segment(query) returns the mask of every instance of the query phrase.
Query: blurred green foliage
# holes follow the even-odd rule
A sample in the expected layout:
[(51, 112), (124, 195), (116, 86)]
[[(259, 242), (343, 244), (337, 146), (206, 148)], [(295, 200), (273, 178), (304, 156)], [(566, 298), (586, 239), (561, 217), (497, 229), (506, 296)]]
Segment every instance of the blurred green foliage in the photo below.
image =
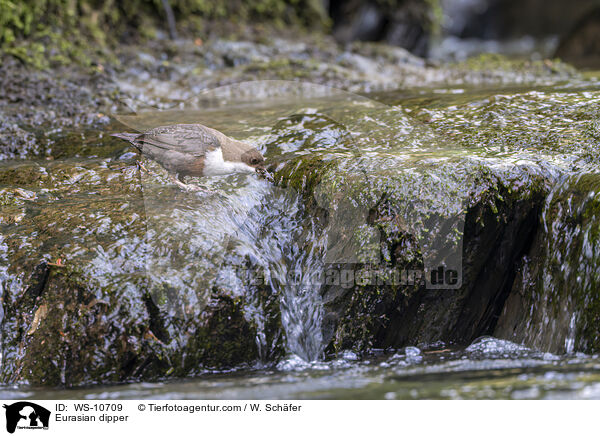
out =
[[(89, 54), (125, 38), (145, 38), (153, 36), (158, 28), (166, 29), (165, 11), (161, 0), (131, 0), (124, 2), (112, 0), (0, 0), (0, 54), (9, 54), (37, 67), (43, 67), (52, 61), (67, 62), (74, 60), (85, 63), (89, 61)], [(276, 26), (294, 25), (300, 27), (326, 27), (329, 22), (321, 0), (169, 0), (177, 21), (178, 27), (197, 34), (203, 32), (211, 23), (225, 20), (235, 23), (253, 23), (268, 22)]]

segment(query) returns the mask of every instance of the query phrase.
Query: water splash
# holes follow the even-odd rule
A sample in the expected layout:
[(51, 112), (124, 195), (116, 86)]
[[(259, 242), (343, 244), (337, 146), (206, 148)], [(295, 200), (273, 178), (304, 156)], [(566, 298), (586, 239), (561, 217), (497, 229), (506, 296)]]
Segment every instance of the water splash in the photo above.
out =
[(310, 363), (320, 358), (324, 347), (321, 329), (323, 311), (320, 293), (320, 280), (323, 270), (323, 239), (316, 234), (315, 223), (311, 218), (304, 218), (299, 196), (290, 190), (282, 190), (275, 188), (275, 195), (271, 197), (271, 205), (275, 205), (270, 212), (269, 227), (265, 228), (266, 234), (260, 239), (258, 247), (269, 285), (275, 294), (280, 295), (281, 322), (286, 335), (287, 351)]
[(567, 336), (565, 340), (565, 352), (568, 354), (573, 354), (575, 347), (576, 324), (577, 314), (573, 313), (570, 320), (569, 324), (569, 328)]

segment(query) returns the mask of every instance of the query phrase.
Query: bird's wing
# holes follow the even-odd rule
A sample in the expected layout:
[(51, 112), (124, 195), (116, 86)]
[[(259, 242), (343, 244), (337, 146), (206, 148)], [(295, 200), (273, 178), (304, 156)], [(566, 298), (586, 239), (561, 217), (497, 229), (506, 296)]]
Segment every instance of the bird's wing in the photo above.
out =
[(149, 145), (163, 149), (175, 151), (199, 157), (204, 156), (207, 152), (220, 147), (219, 139), (207, 128), (198, 124), (178, 124), (176, 125), (163, 126), (150, 130), (142, 135), (136, 140), (140, 145), (145, 146)]

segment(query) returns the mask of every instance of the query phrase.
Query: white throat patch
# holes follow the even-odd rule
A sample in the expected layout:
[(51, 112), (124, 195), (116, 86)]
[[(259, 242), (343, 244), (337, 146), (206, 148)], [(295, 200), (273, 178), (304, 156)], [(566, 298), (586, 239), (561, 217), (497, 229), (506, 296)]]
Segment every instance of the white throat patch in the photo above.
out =
[(207, 153), (205, 157), (203, 174), (207, 176), (224, 175), (234, 173), (251, 173), (256, 172), (254, 168), (242, 162), (224, 161), (221, 147)]

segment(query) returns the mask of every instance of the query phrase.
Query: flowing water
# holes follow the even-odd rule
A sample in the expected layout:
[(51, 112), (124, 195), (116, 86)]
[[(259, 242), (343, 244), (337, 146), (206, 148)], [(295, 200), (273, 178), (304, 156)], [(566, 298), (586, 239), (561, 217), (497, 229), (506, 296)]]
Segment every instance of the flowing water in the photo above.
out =
[[(189, 102), (191, 109), (171, 111), (149, 111), (118, 118), (138, 131), (158, 123), (199, 121), (256, 145), (277, 168), (299, 157), (316, 154), (343, 162), (344, 174), (364, 178), (374, 197), (355, 201), (372, 207), (389, 184), (388, 172), (401, 171), (408, 177), (396, 190), (420, 188), (420, 196), (406, 207), (403, 224), (416, 233), (426, 231), (435, 241), (440, 229), (427, 229), (424, 208), (452, 218), (451, 227), (458, 238), (444, 240), (442, 248), (423, 245), (451, 265), (462, 250), (462, 232), (467, 194), (477, 190), (468, 168), (484, 165), (510, 177), (522, 177), (523, 171), (540, 174), (554, 187), (547, 199), (542, 221), (550, 238), (544, 247), (547, 260), (543, 270), (523, 275), (523, 282), (537, 291), (527, 302), (515, 302), (537, 314), (521, 326), (523, 335), (510, 341), (483, 336), (466, 347), (437, 342), (393, 349), (373, 349), (361, 356), (343, 349), (335, 355), (325, 353), (322, 277), (327, 263), (351, 262), (373, 257), (372, 244), (357, 246), (339, 243), (349, 231), (362, 231), (369, 211), (338, 199), (346, 185), (335, 185), (333, 194), (326, 186), (314, 188), (315, 201), (334, 218), (326, 222), (308, 211), (302, 192), (244, 175), (224, 177), (201, 183), (218, 194), (184, 195), (165, 188), (166, 176), (153, 162), (145, 162), (146, 170), (141, 172), (143, 228), (140, 233), (124, 235), (119, 246), (89, 254), (93, 277), (102, 287), (117, 283), (131, 285), (134, 274), (146, 277), (157, 308), (183, 319), (199, 315), (208, 297), (198, 290), (224, 286), (235, 295), (246, 295), (245, 315), (257, 326), (256, 343), (261, 357), (254, 367), (224, 372), (207, 371), (195, 378), (62, 390), (6, 385), (0, 389), (3, 398), (75, 398), (98, 399), (156, 398), (172, 399), (327, 398), (382, 399), (463, 398), (600, 398), (600, 357), (574, 352), (583, 342), (575, 336), (582, 311), (564, 290), (565, 283), (579, 282), (583, 293), (597, 293), (598, 247), (593, 237), (599, 218), (595, 215), (568, 234), (569, 211), (557, 214), (555, 199), (566, 195), (566, 203), (580, 208), (586, 202), (568, 190), (580, 182), (575, 172), (597, 173), (598, 131), (569, 141), (584, 110), (598, 110), (600, 87), (588, 83), (581, 87), (532, 90), (416, 90), (373, 96), (388, 104), (319, 87), (301, 90), (301, 96), (290, 102), (273, 97), (259, 104), (227, 103), (221, 94), (216, 108), (198, 110), (199, 103)], [(71, 158), (63, 163), (78, 168), (77, 181), (82, 204), (103, 179), (102, 170), (117, 162), (129, 163), (130, 155), (122, 150), (106, 159), (95, 156)], [(268, 302), (249, 282), (262, 277), (280, 309), (282, 337), (269, 334)], [(560, 274), (547, 278), (557, 260), (552, 257), (583, 234), (583, 241), (571, 251)], [(47, 185), (37, 193), (39, 200), (55, 203), (60, 195)], [(55, 176), (62, 163), (41, 161), (36, 166)], [(30, 229), (6, 231), (4, 238), (25, 238)], [(285, 355), (274, 364), (268, 358), (280, 343)], [(83, 235), (79, 245), (67, 249), (74, 258), (88, 242)], [(551, 303), (559, 294), (564, 310), (557, 316)], [(555, 135), (552, 145), (535, 132)], [(547, 334), (553, 328), (566, 332), (566, 336)], [(175, 297), (163, 294), (165, 288), (178, 290)], [(204, 104), (219, 92), (199, 99)], [(530, 348), (517, 344), (522, 341), (534, 345)], [(365, 242), (380, 236), (367, 234)], [(3, 278), (10, 274), (3, 263)], [(5, 169), (18, 164), (2, 163)]]
[(490, 338), (483, 338), (471, 346), (460, 349), (422, 350), (412, 347), (386, 353), (380, 351), (359, 360), (351, 351), (332, 361), (308, 363), (295, 359), (284, 362), (278, 368), (247, 370), (225, 374), (210, 374), (194, 379), (157, 383), (139, 383), (127, 385), (70, 390), (3, 389), (0, 393), (4, 398), (72, 399), (222, 399), (600, 399), (600, 359), (596, 356), (575, 355), (563, 356), (537, 352), (509, 342)]

